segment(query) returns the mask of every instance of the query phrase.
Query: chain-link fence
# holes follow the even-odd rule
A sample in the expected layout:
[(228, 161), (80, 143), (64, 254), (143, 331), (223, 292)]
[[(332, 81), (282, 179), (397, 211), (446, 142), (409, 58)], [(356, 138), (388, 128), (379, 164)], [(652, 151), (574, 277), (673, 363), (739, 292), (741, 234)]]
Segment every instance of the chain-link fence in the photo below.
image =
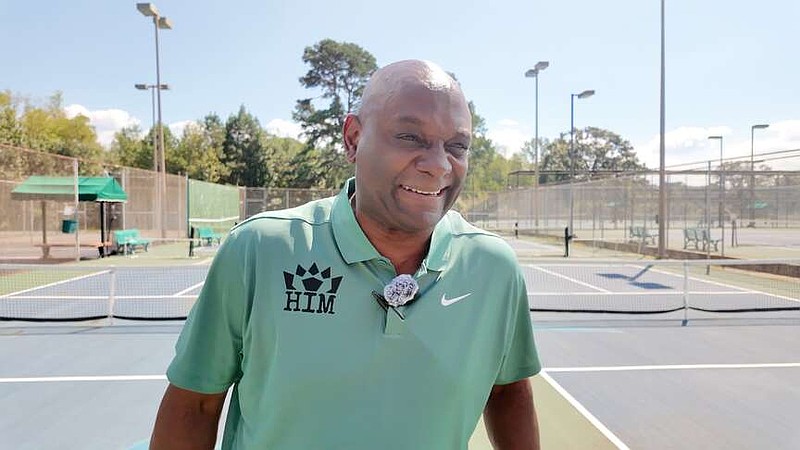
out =
[[(188, 208), (192, 204), (195, 212), (205, 218), (238, 217), (241, 205), (240, 188), (196, 181), (190, 186), (185, 176), (169, 174), (165, 176), (166, 191), (164, 196), (159, 195), (159, 172), (126, 167), (105, 166), (99, 176), (113, 177), (127, 194), (128, 200), (122, 203), (109, 203), (104, 214), (100, 214), (101, 203), (82, 201), (76, 205), (74, 200), (12, 199), (11, 192), (32, 176), (69, 177), (78, 180), (78, 171), (83, 175), (82, 162), (77, 159), (0, 144), (0, 211), (4, 212), (0, 217), (0, 259), (23, 261), (40, 258), (45, 254), (55, 260), (97, 255), (97, 249), (85, 248), (90, 241), (108, 241), (109, 232), (104, 240), (100, 238), (101, 216), (105, 222), (105, 230), (138, 229), (142, 236), (150, 238), (185, 238), (188, 232)], [(77, 222), (76, 230), (68, 230), (64, 225), (65, 218)], [(82, 247), (69, 245), (77, 240), (75, 232), (81, 235)], [(189, 198), (192, 186), (197, 190), (193, 203)], [(48, 251), (42, 251), (43, 244), (47, 244)]]
[[(36, 152), (12, 146), (0, 144), (0, 225), (0, 253), (9, 256), (29, 256), (40, 257), (44, 254), (50, 254), (51, 245), (61, 247), (57, 250), (61, 256), (75, 259), (79, 248), (75, 233), (69, 233), (62, 236), (64, 220), (76, 220), (76, 200), (73, 186), (77, 186), (78, 170), (78, 163), (76, 159), (53, 154)], [(12, 192), (21, 185), (29, 176), (34, 174), (62, 178), (66, 181), (60, 189), (64, 199), (59, 201), (49, 199), (45, 196), (12, 196)], [(77, 221), (88, 214), (85, 209), (77, 207)]]
[[(655, 246), (659, 224), (659, 177), (656, 171), (632, 174), (618, 174), (590, 181), (530, 187), (493, 193), (464, 193), (457, 206), (469, 220), (484, 228), (510, 232), (515, 226), (527, 232), (562, 238), (571, 221), (576, 240), (623, 242), (641, 241)], [(694, 247), (698, 244), (691, 235), (692, 230), (711, 229), (711, 236), (705, 239), (722, 241), (723, 234), (729, 246), (750, 245), (800, 246), (800, 171), (723, 171), (713, 169), (704, 171), (693, 170), (668, 172), (666, 191), (668, 246), (673, 248)]]
[(245, 189), (244, 212), (244, 217), (249, 217), (263, 211), (276, 210), (290, 208), (301, 205), (310, 201), (333, 196), (337, 194), (339, 190), (319, 189), (270, 188), (262, 188), (250, 187)]

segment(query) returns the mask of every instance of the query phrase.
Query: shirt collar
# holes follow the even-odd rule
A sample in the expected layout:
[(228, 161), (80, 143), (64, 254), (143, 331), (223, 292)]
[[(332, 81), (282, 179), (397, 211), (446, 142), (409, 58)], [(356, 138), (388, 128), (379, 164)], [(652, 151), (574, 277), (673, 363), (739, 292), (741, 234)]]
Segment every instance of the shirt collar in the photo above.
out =
[[(381, 256), (369, 241), (357, 221), (348, 199), (355, 193), (355, 178), (350, 178), (345, 184), (334, 200), (331, 213), (331, 219), (333, 234), (339, 251), (346, 263), (351, 264), (380, 258)], [(445, 268), (450, 255), (450, 245), (452, 238), (452, 231), (449, 213), (439, 221), (434, 230), (429, 251), (422, 264), (426, 270), (441, 271)]]

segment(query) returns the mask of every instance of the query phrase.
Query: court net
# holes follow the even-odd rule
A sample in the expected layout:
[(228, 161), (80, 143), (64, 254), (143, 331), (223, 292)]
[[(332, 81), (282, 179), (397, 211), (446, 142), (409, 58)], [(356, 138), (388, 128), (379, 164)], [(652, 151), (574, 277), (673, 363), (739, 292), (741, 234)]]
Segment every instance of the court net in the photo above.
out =
[(571, 260), (563, 262), (533, 261), (521, 264), (527, 284), (530, 310), (535, 312), (600, 313), (621, 314), (662, 314), (694, 311), (709, 314), (800, 311), (800, 260)]
[(136, 320), (184, 320), (196, 300), (207, 274), (208, 265), (149, 267), (91, 267), (39, 265), (16, 265), (2, 264), (0, 268), (0, 320), (41, 321), (79, 321), (109, 318)]
[[(733, 313), (777, 314), (784, 318), (787, 311), (800, 311), (800, 260), (582, 260), (572, 259), (560, 261), (530, 260), (521, 264), (526, 281), (530, 306), (534, 319), (550, 313), (666, 314), (695, 312), (713, 317)], [(70, 265), (22, 265), (0, 264), (0, 320), (41, 321), (79, 321), (109, 318), (136, 320), (181, 320), (187, 316), (201, 290), (207, 274), (208, 265), (101, 267)]]

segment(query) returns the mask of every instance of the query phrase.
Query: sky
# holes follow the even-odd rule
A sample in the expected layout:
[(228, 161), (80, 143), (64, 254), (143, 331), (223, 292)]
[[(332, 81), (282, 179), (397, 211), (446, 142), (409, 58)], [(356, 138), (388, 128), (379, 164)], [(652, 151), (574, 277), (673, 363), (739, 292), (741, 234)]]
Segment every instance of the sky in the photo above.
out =
[[(373, 0), (160, 0), (154, 4), (174, 27), (160, 32), (161, 81), (172, 88), (162, 93), (163, 121), (179, 133), (186, 124), (214, 111), (225, 119), (244, 105), (267, 129), (278, 135), (296, 136), (300, 127), (290, 120), (296, 100), (320, 95), (303, 88), (298, 80), (308, 69), (301, 60), (304, 48), (326, 38), (358, 44), (376, 57), (379, 66), (403, 59), (428, 59), (456, 74), (466, 94), (486, 121), (489, 135), (507, 156), (535, 135), (536, 81), (523, 75), (540, 60), (551, 63), (539, 76), (538, 136), (550, 139), (570, 130), (570, 95), (594, 88), (595, 96), (574, 101), (575, 128), (593, 126), (615, 131), (632, 144), (641, 161), (656, 169), (659, 163), (660, 4), (659, 0), (496, 0), (480, 2), (465, 0), (409, 0), (385, 2)], [(752, 124), (770, 124), (769, 128), (755, 131), (755, 153), (800, 149), (800, 60), (797, 56), (796, 20), (800, 15), (800, 2), (793, 0), (729, 1), (666, 0), (666, 166), (719, 158), (719, 141), (708, 141), (708, 135), (723, 135), (723, 157), (750, 156)], [(152, 124), (151, 93), (134, 89), (134, 83), (155, 84), (155, 42), (153, 22), (136, 11), (135, 1), (104, 0), (26, 1), (0, 0), (0, 41), (4, 42), (0, 88), (42, 102), (55, 91), (62, 91), (66, 113), (89, 116), (101, 142), (107, 145), (121, 127), (135, 123), (148, 130)], [(778, 169), (800, 168), (800, 157), (767, 163)]]

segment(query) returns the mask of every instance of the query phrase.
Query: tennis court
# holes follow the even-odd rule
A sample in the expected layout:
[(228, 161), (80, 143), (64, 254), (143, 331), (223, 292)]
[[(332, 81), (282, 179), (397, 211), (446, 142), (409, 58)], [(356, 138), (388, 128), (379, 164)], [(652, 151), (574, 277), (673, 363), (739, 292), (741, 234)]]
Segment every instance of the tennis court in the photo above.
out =
[[(542, 430), (543, 448), (630, 448), (641, 449), (696, 448), (797, 448), (800, 438), (796, 424), (800, 418), (800, 350), (800, 283), (790, 277), (751, 272), (752, 265), (799, 264), (789, 261), (712, 262), (688, 261), (548, 259), (523, 261), (536, 337), (545, 372), (533, 379)], [(0, 422), (0, 448), (31, 449), (79, 448), (86, 449), (129, 449), (145, 447), (166, 381), (164, 376), (182, 320), (158, 321), (184, 317), (201, 287), (208, 269), (207, 258), (180, 265), (104, 266), (88, 265), (48, 267), (0, 266), (0, 316), (6, 320), (0, 330), (0, 407), (10, 412)], [(469, 447), (476, 450), (491, 448), (480, 424)], [(515, 247), (546, 245), (518, 242)]]

